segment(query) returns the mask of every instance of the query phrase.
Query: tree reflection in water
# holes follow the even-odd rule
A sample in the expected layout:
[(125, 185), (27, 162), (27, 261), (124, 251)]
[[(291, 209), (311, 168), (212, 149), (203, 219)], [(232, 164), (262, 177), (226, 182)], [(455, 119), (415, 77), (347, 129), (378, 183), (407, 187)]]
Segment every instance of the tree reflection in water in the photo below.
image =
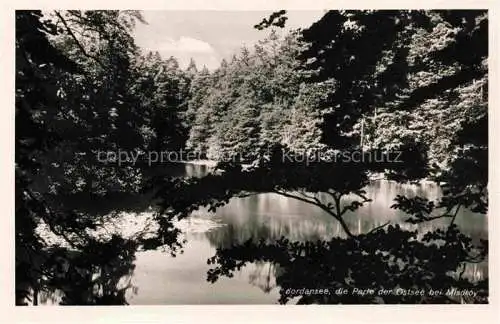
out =
[[(127, 240), (114, 235), (108, 242), (90, 241), (78, 251), (59, 246), (47, 249), (43, 260), (39, 266), (40, 271), (36, 284), (31, 287), (26, 287), (30, 292), (26, 300), (17, 301), (18, 305), (27, 305), (29, 301), (34, 305), (52, 303), (63, 305), (127, 305), (125, 294), (127, 290), (132, 288), (135, 293), (137, 288), (132, 286), (131, 281), (134, 268), (135, 252), (137, 248), (137, 243), (131, 240)], [(17, 274), (21, 277), (24, 270), (28, 271), (28, 268), (22, 269), (17, 268)]]
[(263, 292), (268, 293), (272, 290), (277, 287), (275, 277), (278, 270), (276, 264), (268, 262), (264, 262), (258, 261), (254, 270), (249, 276), (249, 283), (260, 288)]
[[(436, 230), (425, 234), (421, 240), (417, 239), (418, 231), (406, 231), (397, 225), (352, 238), (336, 238), (326, 241), (293, 242), (283, 237), (272, 244), (265, 241), (256, 242), (249, 240), (244, 243), (227, 248), (218, 249), (215, 256), (207, 261), (214, 266), (208, 271), (207, 280), (213, 283), (223, 276), (230, 277), (248, 263), (270, 263), (269, 271), (273, 268), (276, 284), (280, 289), (279, 302), (283, 304), (298, 296), (298, 304), (325, 303), (460, 303), (487, 303), (488, 289), (488, 278), (469, 278), (465, 273), (465, 264), (481, 262), (486, 256), (486, 246), (482, 244), (473, 244), (469, 238), (459, 232), (456, 226), (451, 226), (446, 230)], [(271, 286), (261, 284), (271, 282), (271, 276), (268, 272), (257, 285), (267, 292), (271, 290)], [(461, 297), (448, 292), (452, 289), (472, 291), (478, 295)], [(350, 293), (355, 289), (374, 289), (374, 294), (362, 295)], [(396, 294), (399, 288), (414, 292), (423, 290), (423, 295)], [(329, 294), (309, 294), (305, 289), (328, 289)], [(334, 290), (345, 288), (349, 293), (337, 295)], [(396, 292), (382, 295), (376, 293), (381, 290)], [(430, 290), (443, 292), (434, 296), (429, 295)], [(257, 278), (251, 278), (252, 282), (257, 282)]]

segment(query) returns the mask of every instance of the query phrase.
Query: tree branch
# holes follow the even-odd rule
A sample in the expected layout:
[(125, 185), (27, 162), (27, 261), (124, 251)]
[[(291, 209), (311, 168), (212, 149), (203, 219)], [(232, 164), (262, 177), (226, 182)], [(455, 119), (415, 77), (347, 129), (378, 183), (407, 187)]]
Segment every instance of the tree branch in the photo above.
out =
[(64, 18), (58, 11), (54, 11), (55, 13), (61, 21), (65, 28), (68, 33), (74, 41), (75, 43), (84, 55), (89, 58), (97, 62), (101, 67), (105, 68), (106, 66), (96, 57), (88, 53), (87, 52), (83, 46), (76, 37)]
[(355, 235), (351, 232), (349, 228), (343, 219), (336, 214), (330, 209), (320, 202), (318, 198), (314, 198), (315, 200), (313, 201), (294, 195), (289, 194), (285, 192), (277, 190), (273, 190), (272, 192), (282, 195), (286, 197), (296, 199), (316, 206), (327, 212), (329, 214), (333, 216), (341, 225), (345, 233), (351, 238), (355, 238)]
[(453, 216), (451, 221), (449, 225), (449, 228), (454, 224), (455, 220), (459, 210), (460, 210), (461, 206), (461, 204), (458, 204)]
[(390, 225), (390, 221), (387, 222), (381, 225), (374, 228), (365, 234), (370, 234), (388, 225), (389, 223)]
[(315, 201), (313, 201), (297, 196), (281, 191), (277, 190), (273, 190), (272, 192), (273, 192), (286, 197), (296, 199), (310, 204), (317, 205), (318, 207), (322, 207), (318, 205)]

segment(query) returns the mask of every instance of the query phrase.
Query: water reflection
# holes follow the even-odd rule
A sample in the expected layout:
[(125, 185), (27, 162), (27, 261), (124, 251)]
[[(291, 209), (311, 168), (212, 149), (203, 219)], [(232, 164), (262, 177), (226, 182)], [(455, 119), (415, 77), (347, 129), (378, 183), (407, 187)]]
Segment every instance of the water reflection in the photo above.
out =
[[(339, 269), (331, 250), (319, 244), (335, 238), (346, 238), (339, 223), (318, 207), (272, 193), (234, 199), (213, 213), (200, 209), (177, 225), (187, 240), (183, 253), (174, 258), (160, 250), (133, 253), (130, 249), (124, 257), (124, 250), (116, 247), (104, 256), (101, 248), (88, 252), (85, 257), (71, 256), (71, 266), (67, 268), (65, 277), (53, 280), (54, 287), (62, 287), (61, 291), (40, 292), (40, 303), (89, 304), (268, 304), (283, 302), (283, 288), (312, 283), (332, 286), (332, 276), (340, 277), (339, 271), (353, 271), (354, 260)], [(441, 196), (440, 188), (436, 184), (404, 185), (388, 181), (373, 181), (367, 188), (367, 197), (373, 200), (356, 211), (345, 216), (346, 222), (355, 234), (365, 233), (389, 220), (393, 224), (400, 223), (402, 231), (418, 229), (423, 233), (447, 226), (447, 221), (442, 219), (417, 225), (402, 222), (407, 217), (401, 211), (389, 208), (397, 194), (412, 196), (419, 195), (435, 200)], [(135, 219), (146, 219), (151, 213), (151, 195), (138, 195), (133, 197), (109, 197), (104, 201), (89, 203), (87, 213), (98, 215), (108, 214), (112, 217), (118, 217), (122, 212), (137, 213)], [(463, 209), (458, 215), (456, 222), (462, 231), (476, 240), (487, 237), (487, 218), (483, 215), (475, 214)], [(222, 256), (222, 267), (227, 273), (217, 276), (215, 283), (207, 282), (207, 274), (215, 267), (206, 262), (221, 250), (248, 243), (245, 250), (234, 250), (232, 254)], [(203, 176), (210, 169), (204, 166), (179, 164), (167, 169), (163, 173), (176, 176)], [(309, 255), (299, 255), (308, 262), (306, 267), (296, 261), (278, 255), (291, 255), (290, 242), (318, 244)], [(467, 265), (463, 276), (479, 282), (488, 277), (487, 262)], [(253, 253), (252, 244), (276, 245), (273, 254)], [(246, 265), (238, 269), (232, 269), (232, 262), (241, 262), (243, 257)], [(301, 302), (337, 302), (328, 298), (324, 300), (306, 299)], [(288, 243), (277, 243), (281, 237), (287, 237)], [(297, 302), (301, 299), (289, 296), (288, 302)], [(359, 273), (357, 279), (362, 280), (367, 274)], [(362, 298), (351, 302), (369, 302)], [(376, 261), (364, 260), (366, 266)], [(390, 273), (394, 278), (398, 278), (398, 273)]]
[[(415, 233), (408, 232), (396, 226), (389, 226), (387, 231), (379, 231), (353, 238), (336, 238), (327, 241), (305, 242), (294, 242), (284, 238), (272, 243), (248, 241), (242, 244), (225, 249), (217, 249), (215, 256), (208, 260), (213, 266), (208, 272), (208, 280), (213, 283), (224, 277), (230, 278), (248, 263), (259, 264), (263, 269), (267, 265), (268, 272), (258, 271), (259, 279), (252, 273), (250, 283), (260, 287), (264, 293), (269, 291), (274, 287), (279, 286), (279, 303), (287, 303), (293, 301), (300, 304), (319, 303), (458, 303), (488, 303), (488, 280), (471, 280), (465, 277), (463, 271), (455, 272), (462, 260), (461, 254), (456, 253), (457, 247), (452, 244), (428, 245), (415, 240)], [(459, 241), (461, 235), (455, 235), (454, 240)], [(271, 281), (277, 284), (271, 286)]]
[(45, 287), (41, 290), (37, 289), (37, 285), (31, 287), (33, 295), (31, 302), (34, 305), (42, 304), (49, 305), (57, 304), (62, 305), (128, 305), (126, 293), (135, 293), (136, 289), (132, 283), (132, 275), (135, 267), (134, 263), (136, 246), (134, 242), (114, 236), (107, 242), (91, 241), (82, 250), (78, 251), (56, 246), (49, 249), (44, 257), (41, 269), (45, 269), (38, 278), (39, 286)]
[[(220, 304), (247, 303), (258, 304), (277, 303), (280, 298), (278, 277), (285, 269), (275, 262), (258, 259), (233, 273), (231, 278), (221, 278), (213, 284), (205, 282), (207, 272), (212, 268), (205, 261), (214, 256), (217, 248), (228, 248), (251, 240), (255, 243), (262, 239), (267, 243), (274, 242), (283, 236), (292, 241), (303, 242), (323, 240), (345, 236), (340, 226), (332, 217), (315, 206), (274, 194), (260, 194), (251, 197), (232, 199), (229, 204), (217, 210), (215, 214), (202, 210), (196, 212), (190, 217), (193, 221), (184, 228), (188, 241), (183, 255), (173, 258), (159, 252), (149, 252), (145, 254), (138, 254), (134, 282), (139, 288), (138, 296), (130, 296), (130, 304)], [(418, 228), (422, 233), (444, 227), (448, 224), (446, 220), (437, 220), (417, 225), (402, 222), (407, 216), (400, 211), (390, 208), (396, 195), (401, 194), (409, 196), (421, 195), (431, 199), (438, 199), (441, 194), (440, 188), (431, 182), (418, 185), (404, 185), (388, 181), (374, 181), (367, 187), (367, 195), (372, 201), (346, 217), (346, 221), (355, 234), (364, 233), (388, 221), (401, 224), (402, 230), (413, 230)], [(487, 220), (485, 216), (462, 210), (457, 217), (456, 222), (464, 233), (476, 239), (487, 238)], [(465, 270), (464, 276), (480, 280), (487, 277), (487, 262), (477, 264), (469, 264)], [(195, 174), (199, 175), (206, 171), (199, 166), (190, 165), (186, 170), (188, 174), (197, 170)], [(218, 226), (206, 226), (209, 222), (216, 223)]]

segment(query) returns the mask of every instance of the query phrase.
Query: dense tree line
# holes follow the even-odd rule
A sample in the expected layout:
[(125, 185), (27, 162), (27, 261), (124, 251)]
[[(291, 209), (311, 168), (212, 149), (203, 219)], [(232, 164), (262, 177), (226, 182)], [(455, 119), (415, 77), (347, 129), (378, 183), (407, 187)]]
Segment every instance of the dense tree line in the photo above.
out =
[[(245, 154), (250, 158), (261, 150), (277, 143), (296, 149), (320, 148), (326, 145), (336, 148), (356, 147), (362, 143), (364, 149), (396, 150), (413, 147), (428, 155), (428, 166), (438, 173), (450, 166), (457, 147), (453, 143), (460, 129), (473, 122), (486, 123), (487, 83), (487, 15), (481, 11), (344, 11), (331, 11), (306, 30), (292, 32), (281, 38), (274, 33), (250, 50), (245, 48), (228, 63), (224, 61), (211, 76), (205, 75), (200, 78), (200, 84), (191, 89), (194, 100), (189, 103), (190, 113), (193, 117), (187, 147), (212, 159), (228, 156)], [(473, 54), (466, 48), (474, 48)]]
[(203, 156), (216, 160), (237, 156), (246, 160), (254, 158), (263, 150), (274, 144), (281, 144), (300, 149), (319, 144), (320, 134), (319, 129), (320, 111), (313, 109), (324, 94), (325, 87), (321, 84), (307, 84), (302, 81), (302, 74), (298, 72), (301, 63), (296, 59), (304, 47), (296, 31), (281, 37), (272, 32), (267, 38), (255, 45), (253, 49), (244, 48), (228, 62), (223, 61), (220, 67), (210, 75), (202, 74), (193, 86), (192, 91), (193, 98), (189, 103), (189, 111), (193, 118), (187, 144), (187, 148)]
[(98, 161), (100, 153), (115, 152), (119, 150), (141, 152), (148, 150), (178, 149), (184, 145), (187, 127), (182, 120), (193, 72), (181, 70), (176, 59), (171, 57), (163, 61), (158, 53), (141, 54), (134, 43), (131, 34), (135, 22), (141, 16), (106, 11), (83, 13), (69, 11), (65, 13), (56, 13), (55, 20), (62, 32), (52, 37), (53, 44), (81, 69), (80, 73), (65, 73), (58, 80), (58, 94), (59, 106), (54, 115), (46, 115), (46, 124), (58, 131), (63, 140), (48, 153), (53, 162), (48, 160), (40, 177), (52, 183), (52, 191), (63, 190), (74, 192), (83, 191), (88, 193), (103, 194), (108, 190), (121, 191), (139, 190), (142, 182), (142, 175), (137, 165), (119, 165), (115, 162), (105, 163)]

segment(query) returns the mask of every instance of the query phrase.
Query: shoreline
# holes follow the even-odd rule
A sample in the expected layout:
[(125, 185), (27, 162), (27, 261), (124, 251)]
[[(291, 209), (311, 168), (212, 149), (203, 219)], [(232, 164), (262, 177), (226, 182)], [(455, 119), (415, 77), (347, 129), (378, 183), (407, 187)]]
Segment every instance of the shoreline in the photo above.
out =
[[(209, 168), (214, 168), (217, 164), (218, 162), (214, 160), (184, 160), (182, 161), (177, 161), (173, 163), (197, 165), (204, 166), (205, 166)], [(369, 173), (368, 177), (370, 181), (378, 181), (382, 180), (389, 181), (395, 181), (390, 179), (386, 179), (384, 173), (378, 172), (376, 173)], [(440, 185), (436, 182), (426, 178), (418, 180), (418, 185), (431, 184)], [(241, 166), (245, 167), (250, 166), (250, 164), (244, 164)]]

